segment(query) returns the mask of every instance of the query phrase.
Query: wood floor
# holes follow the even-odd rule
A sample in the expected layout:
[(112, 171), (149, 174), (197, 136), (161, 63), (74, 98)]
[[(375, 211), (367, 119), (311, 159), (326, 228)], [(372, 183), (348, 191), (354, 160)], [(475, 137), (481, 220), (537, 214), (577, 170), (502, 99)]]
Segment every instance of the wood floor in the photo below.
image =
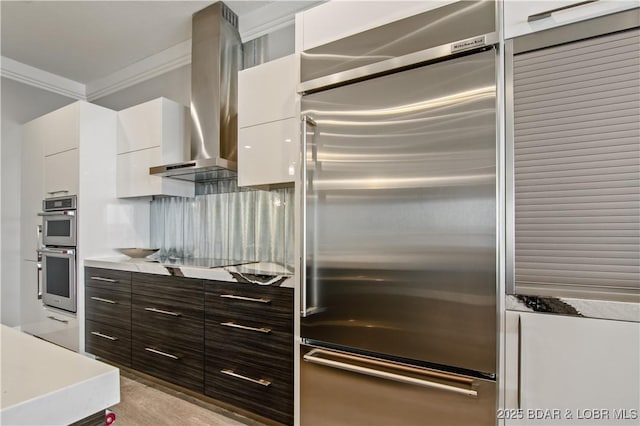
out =
[(129, 373), (125, 373), (121, 371), (121, 402), (110, 408), (116, 415), (114, 426), (142, 426), (146, 425), (161, 426), (174, 426), (178, 425), (193, 426), (263, 426), (263, 424), (207, 402), (198, 399), (135, 375)]

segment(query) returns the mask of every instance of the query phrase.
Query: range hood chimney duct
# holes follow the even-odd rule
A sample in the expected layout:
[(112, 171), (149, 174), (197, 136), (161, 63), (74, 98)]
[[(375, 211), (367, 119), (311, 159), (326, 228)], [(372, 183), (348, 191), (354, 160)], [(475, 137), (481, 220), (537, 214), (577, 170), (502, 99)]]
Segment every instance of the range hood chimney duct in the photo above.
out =
[(234, 177), (237, 166), (237, 81), (242, 59), (242, 44), (238, 29), (238, 16), (227, 6), (219, 1), (195, 13), (192, 18), (191, 102), (190, 106), (191, 122), (191, 161), (149, 168), (151, 174), (198, 182)]

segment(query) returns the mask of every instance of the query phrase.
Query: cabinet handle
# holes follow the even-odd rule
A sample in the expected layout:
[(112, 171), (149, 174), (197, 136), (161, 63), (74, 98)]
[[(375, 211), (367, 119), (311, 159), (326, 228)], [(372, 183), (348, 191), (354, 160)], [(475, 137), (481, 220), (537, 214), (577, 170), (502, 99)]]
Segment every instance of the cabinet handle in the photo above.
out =
[(153, 348), (145, 347), (145, 351), (147, 351), (156, 354), (166, 357), (176, 360), (179, 360), (179, 357), (172, 354), (171, 354), (154, 349)]
[(95, 276), (91, 276), (90, 279), (93, 280), (107, 282), (111, 283), (115, 283), (120, 282), (117, 280), (106, 278)]
[(101, 332), (92, 331), (91, 334), (99, 337), (113, 341), (119, 340), (118, 339), (118, 338), (107, 335), (100, 333)]
[(57, 193), (69, 193), (69, 190), (65, 189), (61, 190), (51, 191), (47, 192), (47, 194), (52, 195), (56, 194)]
[(271, 382), (264, 379), (254, 379), (234, 372), (233, 370), (224, 369), (219, 371), (221, 372), (221, 373), (229, 376), (237, 378), (257, 384), (267, 387), (271, 385)]
[(48, 316), (47, 318), (63, 323), (67, 324), (70, 322), (67, 320), (59, 319), (53, 316)]
[(223, 322), (225, 323), (220, 323), (220, 325), (228, 327), (236, 328), (246, 330), (258, 332), (262, 333), (267, 334), (271, 332), (271, 329), (262, 327), (260, 328), (253, 327), (236, 324), (233, 322)]
[(564, 10), (570, 9), (581, 6), (598, 1), (599, 0), (588, 0), (577, 3), (561, 7), (538, 13), (528, 16), (527, 22), (533, 22), (538, 20), (545, 19), (551, 17), (553, 13)]
[(112, 304), (117, 304), (117, 302), (112, 300), (102, 298), (98, 297), (91, 297), (91, 299), (97, 301)]
[(259, 298), (254, 298), (242, 296), (239, 296), (231, 294), (224, 294), (220, 295), (221, 298), (225, 298), (237, 300), (253, 302), (267, 304), (271, 303), (271, 299)]
[(163, 310), (151, 307), (147, 307), (143, 309), (150, 312), (152, 312), (177, 317), (181, 316), (181, 313), (174, 312), (170, 311)]

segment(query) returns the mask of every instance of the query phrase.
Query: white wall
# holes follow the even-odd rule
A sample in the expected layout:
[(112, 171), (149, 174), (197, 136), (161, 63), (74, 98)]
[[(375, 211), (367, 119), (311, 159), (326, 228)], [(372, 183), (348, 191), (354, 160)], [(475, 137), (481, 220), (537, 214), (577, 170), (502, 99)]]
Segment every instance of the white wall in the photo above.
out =
[(90, 101), (92, 103), (117, 111), (157, 98), (162, 96), (175, 101), (188, 107), (190, 103), (190, 94), (191, 66), (187, 65), (161, 75), (106, 96), (96, 99)]
[(72, 99), (19, 83), (2, 77), (1, 82), (1, 93), (0, 184), (1, 188), (0, 197), (0, 248), (0, 291), (1, 323), (10, 326), (17, 326), (20, 322), (20, 183), (21, 143), (21, 124), (74, 101)]

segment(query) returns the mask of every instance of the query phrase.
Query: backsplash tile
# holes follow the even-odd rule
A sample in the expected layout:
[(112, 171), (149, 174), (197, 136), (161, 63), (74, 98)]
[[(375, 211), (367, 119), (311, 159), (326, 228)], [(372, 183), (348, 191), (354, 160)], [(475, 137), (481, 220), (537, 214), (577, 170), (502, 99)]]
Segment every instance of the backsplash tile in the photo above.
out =
[(250, 190), (238, 188), (234, 181), (224, 181), (209, 188), (200, 188), (200, 194), (192, 198), (170, 197), (156, 198), (150, 204), (151, 246), (160, 248), (159, 256), (169, 256), (193, 258), (222, 258), (244, 260), (277, 262), (292, 267), (294, 263), (294, 188), (287, 188), (270, 191)]

